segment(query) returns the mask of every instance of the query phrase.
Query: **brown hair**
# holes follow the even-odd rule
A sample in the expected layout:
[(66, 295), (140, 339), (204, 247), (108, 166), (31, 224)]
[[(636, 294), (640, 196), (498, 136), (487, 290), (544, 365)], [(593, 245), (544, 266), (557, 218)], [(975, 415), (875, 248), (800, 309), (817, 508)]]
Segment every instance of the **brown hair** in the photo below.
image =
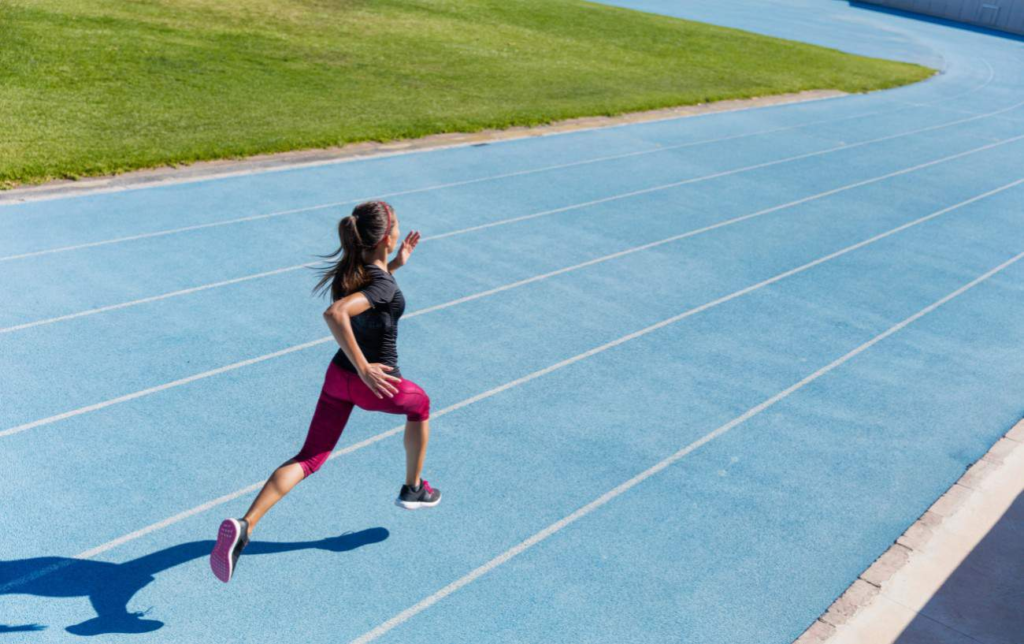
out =
[(320, 270), (320, 279), (312, 291), (316, 294), (322, 294), (329, 291), (332, 301), (336, 301), (363, 288), (369, 280), (365, 268), (364, 253), (378, 247), (389, 234), (394, 221), (394, 209), (385, 201), (372, 201), (358, 204), (353, 210), (352, 214), (339, 220), (338, 233), (340, 244), (336, 251), (323, 257), (328, 260), (333, 260), (328, 266)]

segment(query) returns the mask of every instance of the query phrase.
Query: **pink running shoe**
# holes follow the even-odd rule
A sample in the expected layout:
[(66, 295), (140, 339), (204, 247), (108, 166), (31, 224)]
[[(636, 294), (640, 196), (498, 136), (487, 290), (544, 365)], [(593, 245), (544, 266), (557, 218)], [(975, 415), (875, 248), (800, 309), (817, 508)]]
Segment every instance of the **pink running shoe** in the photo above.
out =
[(436, 506), (441, 500), (441, 490), (433, 489), (426, 480), (422, 480), (420, 484), (417, 488), (413, 488), (407, 485), (403, 485), (399, 495), (395, 502), (396, 505), (405, 509), (410, 510)]
[(243, 519), (226, 519), (221, 523), (216, 543), (210, 555), (210, 565), (213, 572), (218, 579), (225, 583), (231, 580), (241, 552), (249, 544), (248, 529), (248, 522)]

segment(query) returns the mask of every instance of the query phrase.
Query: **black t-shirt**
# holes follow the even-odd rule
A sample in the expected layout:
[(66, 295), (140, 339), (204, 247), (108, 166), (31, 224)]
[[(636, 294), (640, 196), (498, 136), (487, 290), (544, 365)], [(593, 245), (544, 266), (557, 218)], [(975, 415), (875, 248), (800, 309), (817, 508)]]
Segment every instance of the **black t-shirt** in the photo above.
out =
[[(390, 273), (374, 265), (366, 265), (366, 269), (371, 281), (361, 290), (371, 305), (370, 309), (350, 320), (357, 343), (369, 363), (380, 363), (395, 368), (389, 375), (400, 376), (397, 361), (397, 342), (398, 322), (405, 309), (405, 299), (394, 278)], [(344, 369), (355, 372), (355, 368), (343, 351), (339, 349), (333, 359), (334, 363)]]

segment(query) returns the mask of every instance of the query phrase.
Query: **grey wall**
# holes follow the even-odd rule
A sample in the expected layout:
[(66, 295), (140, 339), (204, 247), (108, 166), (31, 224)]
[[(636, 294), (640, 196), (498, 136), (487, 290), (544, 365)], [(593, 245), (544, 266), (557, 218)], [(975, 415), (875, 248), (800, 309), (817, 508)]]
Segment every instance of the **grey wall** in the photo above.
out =
[(870, 3), (910, 11), (1024, 35), (1024, 0), (861, 0)]

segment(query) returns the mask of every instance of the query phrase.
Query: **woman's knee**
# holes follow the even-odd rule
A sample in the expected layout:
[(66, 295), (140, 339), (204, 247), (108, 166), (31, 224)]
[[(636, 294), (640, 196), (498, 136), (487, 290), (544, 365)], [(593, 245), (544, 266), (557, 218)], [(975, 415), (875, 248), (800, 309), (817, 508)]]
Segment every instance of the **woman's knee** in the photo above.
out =
[(400, 385), (400, 394), (402, 411), (406, 414), (407, 420), (415, 422), (421, 422), (429, 419), (430, 411), (430, 399), (423, 389), (410, 381), (403, 381)]
[(307, 477), (317, 471), (329, 457), (343, 431), (353, 407), (353, 402), (338, 400), (322, 392), (318, 402), (304, 443), (300, 451), (293, 460), (300, 464), (304, 473)]
[(305, 477), (308, 477), (319, 470), (324, 463), (328, 459), (330, 452), (313, 453), (313, 454), (302, 451), (292, 459), (301, 466)]
[(425, 395), (417, 396), (415, 402), (407, 407), (406, 414), (408, 421), (417, 422), (423, 422), (428, 420), (430, 415), (430, 399)]

